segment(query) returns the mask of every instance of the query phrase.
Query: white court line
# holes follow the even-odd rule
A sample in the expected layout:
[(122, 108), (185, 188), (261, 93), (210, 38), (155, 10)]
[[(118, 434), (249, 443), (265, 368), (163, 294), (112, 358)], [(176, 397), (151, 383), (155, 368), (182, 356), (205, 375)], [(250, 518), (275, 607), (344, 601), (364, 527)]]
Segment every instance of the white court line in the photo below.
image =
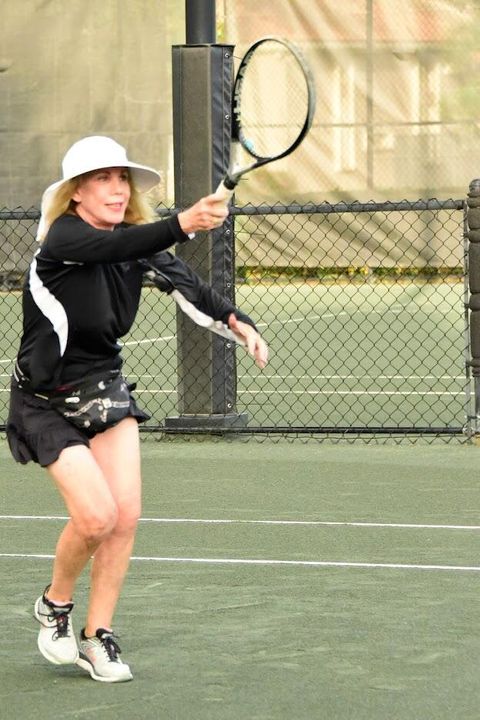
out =
[[(350, 316), (362, 310), (356, 310), (352, 312), (342, 311), (335, 313), (329, 312), (318, 315), (309, 315), (291, 318), (273, 320), (268, 323), (264, 322), (256, 324), (258, 328), (266, 328), (277, 325), (299, 324), (306, 321), (315, 321), (339, 317)], [(145, 344), (153, 344), (157, 342), (165, 342), (177, 338), (176, 334), (154, 338), (148, 338), (140, 340), (135, 340), (119, 343), (125, 347), (134, 346)], [(383, 316), (387, 313), (399, 314), (412, 304), (410, 301), (407, 306), (403, 306), (399, 305), (390, 307), (388, 306), (383, 310), (377, 310), (369, 309), (368, 314), (375, 314)], [(352, 394), (383, 394), (381, 393), (365, 393), (360, 392)], [(406, 393), (384, 393), (387, 394), (396, 394), (405, 395)], [(456, 394), (454, 393), (442, 393), (445, 394)], [(333, 394), (342, 394), (340, 393), (330, 393)]]
[[(284, 319), (278, 319), (268, 322), (257, 323), (257, 327), (262, 328), (267, 328), (276, 325), (286, 325), (294, 323), (297, 324), (307, 321), (316, 321), (324, 319), (329, 319), (339, 317), (349, 316), (363, 311), (357, 309), (352, 312), (348, 312), (343, 310), (336, 313), (329, 312), (318, 315), (316, 314)], [(119, 343), (125, 347), (132, 346), (136, 346), (144, 344), (153, 344), (157, 342), (165, 342), (176, 338), (176, 335), (172, 335), (153, 338), (148, 338), (140, 340), (135, 340)], [(377, 310), (369, 309), (368, 314), (375, 314), (383, 316), (387, 313), (397, 314), (403, 311), (412, 304), (411, 302), (406, 306), (386, 306), (384, 310)]]
[[(404, 381), (413, 380), (431, 380), (435, 381), (442, 380), (458, 380), (465, 381), (465, 375), (384, 375), (353, 375), (349, 374), (311, 375), (294, 375), (290, 374), (286, 375), (282, 375), (277, 373), (268, 375), (269, 374), (262, 373), (261, 379), (285, 381), (286, 380), (300, 380), (304, 379), (317, 380), (394, 380)], [(158, 378), (158, 375), (149, 374), (145, 373), (136, 375), (132, 373), (128, 373), (128, 377), (134, 378), (138, 380), (153, 380)], [(238, 378), (252, 378), (247, 374), (240, 374)]]
[[(288, 379), (299, 380), (305, 379), (318, 380), (375, 380), (379, 379), (392, 380), (398, 380), (402, 381), (409, 380), (465, 380), (465, 375), (383, 375), (355, 375), (347, 374), (343, 375), (339, 374), (321, 375), (292, 375), (294, 374), (282, 375), (277, 373), (270, 375), (263, 373), (261, 377), (270, 380), (275, 379), (283, 381)], [(146, 375), (140, 375), (139, 378), (147, 377), (148, 378), (153, 378), (158, 376)], [(240, 378), (251, 378), (250, 374), (239, 375)]]
[[(278, 566), (319, 567), (331, 567), (414, 570), (465, 571), (476, 572), (480, 571), (480, 566), (465, 566), (421, 564), (356, 562), (340, 561), (310, 561), (262, 559), (216, 558), (193, 558), (150, 556), (133, 556), (131, 561), (138, 561), (209, 564), (222, 564)], [(480, 526), (470, 525), (452, 525), (409, 523), (353, 522), (345, 521), (247, 520), (183, 518), (141, 518), (139, 522), (150, 523), (185, 523), (208, 524), (240, 524), (298, 526), (337, 526), (394, 528), (460, 530), (480, 530)], [(4, 515), (0, 515), (0, 519), (27, 520), (67, 520), (67, 516)], [(11, 553), (0, 553), (0, 558), (53, 559), (55, 555), (45, 554)]]
[[(262, 525), (297, 526), (337, 526), (375, 528), (425, 529), (460, 530), (476, 531), (480, 530), (480, 525), (461, 525), (439, 524), (405, 523), (370, 522), (358, 521), (323, 521), (264, 519), (228, 519), (222, 518), (216, 519), (194, 518), (152, 518), (144, 517), (138, 521), (142, 523), (187, 524), (239, 524)], [(0, 520), (43, 520), (64, 521), (69, 520), (68, 516), (40, 515), (0, 515)]]
[[(437, 376), (433, 375), (343, 375), (339, 374), (323, 375), (294, 375), (290, 374), (286, 375), (276, 374), (262, 374), (261, 379), (285, 381), (286, 380), (301, 380), (305, 379), (318, 381), (319, 380), (356, 380), (397, 380), (401, 381), (416, 380), (431, 380), (435, 381), (442, 380), (465, 380), (465, 375), (441, 375)], [(136, 375), (132, 373), (128, 373), (128, 377), (134, 378), (138, 380), (148, 380), (157, 379), (159, 375), (145, 374)], [(0, 373), (0, 377), (10, 377), (10, 373)], [(252, 378), (247, 374), (242, 374), (238, 378)], [(154, 342), (149, 340), (148, 342)]]
[(124, 342), (119, 344), (124, 347), (132, 346), (136, 346), (144, 344), (153, 344), (159, 342), (165, 342), (174, 339), (177, 335), (171, 335), (167, 336), (164, 336), (152, 338), (145, 338), (141, 340), (135, 340)]
[(361, 308), (350, 311), (342, 310), (336, 313), (332, 312), (329, 312), (318, 315), (309, 315), (285, 319), (287, 320), (279, 319), (273, 320), (268, 323), (264, 323), (265, 328), (275, 324), (285, 325), (295, 323), (301, 323), (307, 321), (319, 320), (350, 316), (360, 313), (369, 315), (374, 314), (383, 316), (388, 313), (391, 313), (396, 315), (404, 311), (413, 304), (417, 307), (414, 303), (410, 302), (405, 306), (400, 305), (386, 306), (381, 310), (377, 310), (369, 308), (366, 314)]
[(331, 313), (327, 313), (320, 315), (309, 315), (285, 319), (281, 319), (273, 320), (269, 323), (268, 322), (268, 327), (275, 325), (286, 325), (294, 323), (298, 324), (307, 321), (327, 319), (348, 315), (347, 311), (341, 311), (337, 314)]
[(346, 521), (314, 521), (292, 520), (269, 520), (215, 519), (193, 519), (159, 518), (141, 518), (140, 522), (151, 523), (186, 523), (209, 524), (244, 524), (267, 525), (296, 526), (337, 526), (375, 528), (427, 529), (458, 530), (480, 530), (480, 525), (460, 525), (405, 523), (358, 522)]
[[(276, 395), (285, 396), (289, 395), (300, 396), (315, 396), (319, 395), (324, 396), (399, 396), (403, 397), (416, 396), (431, 396), (435, 397), (448, 396), (457, 397), (465, 392), (464, 388), (460, 388), (456, 391), (446, 391), (442, 392), (430, 391), (360, 391), (320, 390), (316, 391), (302, 390), (289, 390), (285, 391), (275, 390), (238, 390), (238, 395), (250, 395), (254, 396), (267, 395), (271, 396)], [(138, 388), (134, 391), (137, 395), (148, 394), (153, 396), (158, 395), (177, 394), (179, 390), (173, 389), (151, 390)], [(10, 388), (1, 388), (0, 394), (9, 393)]]
[(308, 395), (312, 396), (321, 395), (372, 396), (400, 396), (404, 397), (413, 396), (456, 396), (460, 395), (464, 392), (464, 388), (460, 387), (457, 391), (395, 391), (373, 390), (347, 390), (343, 391), (339, 390), (276, 390), (246, 390), (238, 389), (238, 395), (262, 395), (262, 394), (287, 396), (288, 395)]
[(348, 316), (351, 317), (357, 314), (361, 314), (368, 317), (368, 315), (379, 315), (383, 317), (387, 314), (399, 315), (413, 306), (417, 311), (419, 308), (418, 304), (413, 301), (409, 301), (407, 305), (395, 304), (391, 306), (386, 305), (381, 309), (376, 309), (368, 308), (366, 313), (361, 307), (350, 311), (342, 310), (338, 312), (328, 312), (318, 315), (307, 315), (298, 317), (283, 319), (276, 319), (261, 325), (268, 327), (275, 325), (287, 325), (293, 323), (300, 323), (308, 321), (314, 321)]
[[(131, 561), (137, 561), (175, 563), (218, 564), (273, 566), (320, 567), (354, 568), (369, 569), (424, 570), (452, 571), (457, 572), (461, 571), (480, 572), (480, 566), (470, 566), (415, 564), (389, 563), (353, 562), (343, 561), (308, 561), (265, 559), (214, 558), (161, 557), (155, 556), (132, 556)], [(0, 553), (0, 558), (49, 559), (53, 559), (54, 555), (17, 553)]]

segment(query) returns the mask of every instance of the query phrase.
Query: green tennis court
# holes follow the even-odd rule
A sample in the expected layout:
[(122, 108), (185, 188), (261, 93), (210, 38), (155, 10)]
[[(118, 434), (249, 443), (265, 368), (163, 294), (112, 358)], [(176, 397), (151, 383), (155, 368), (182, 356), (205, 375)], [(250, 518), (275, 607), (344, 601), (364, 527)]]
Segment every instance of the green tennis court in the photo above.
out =
[[(460, 428), (464, 425), (466, 396), (465, 355), (464, 285), (461, 281), (450, 283), (391, 283), (339, 284), (309, 283), (277, 285), (265, 284), (237, 288), (237, 304), (259, 321), (259, 327), (270, 346), (271, 359), (265, 371), (259, 371), (242, 351), (238, 351), (238, 409), (249, 413), (254, 426), (291, 425), (297, 427), (377, 426), (410, 425)], [(130, 375), (138, 378), (138, 392), (156, 419), (176, 414), (176, 376), (169, 362), (176, 352), (176, 333), (172, 302), (167, 298), (158, 299), (158, 293), (146, 291), (143, 306), (151, 309), (126, 341), (125, 354)], [(156, 312), (165, 324), (160, 334), (154, 334), (151, 318)], [(137, 368), (142, 365), (150, 369), (149, 374), (139, 376)]]
[[(250, 427), (288, 427), (297, 428), (406, 426), (460, 428), (465, 424), (468, 385), (465, 375), (465, 352), (464, 283), (458, 280), (453, 282), (392, 282), (338, 283), (319, 282), (263, 283), (237, 287), (236, 303), (258, 321), (259, 328), (270, 346), (271, 359), (265, 371), (259, 371), (241, 349), (237, 351), (237, 411), (248, 413)], [(127, 375), (137, 382), (137, 395), (152, 416), (151, 425), (163, 425), (164, 419), (178, 414), (177, 379), (177, 336), (174, 301), (154, 289), (145, 288), (137, 322), (131, 334), (123, 340)], [(5, 400), (18, 341), (20, 302), (18, 294), (1, 295), (3, 323), (0, 399)]]
[[(16, 466), (2, 443), (0, 450), (3, 485), (0, 525), (0, 601), (6, 620), (2, 637), (2, 705), (9, 720), (49, 717), (207, 720), (420, 719), (477, 719), (480, 699), (477, 678), (479, 551), (478, 480), (478, 448), (472, 444), (365, 445), (276, 442), (159, 442), (143, 440), (145, 500), (135, 553), (116, 620), (121, 645), (135, 673), (134, 682), (105, 688), (74, 667), (57, 668), (46, 663), (36, 649), (36, 624), (31, 615), (33, 601), (47, 581), (64, 508), (39, 468)], [(77, 631), (84, 615), (88, 579), (83, 575), (77, 592)]]

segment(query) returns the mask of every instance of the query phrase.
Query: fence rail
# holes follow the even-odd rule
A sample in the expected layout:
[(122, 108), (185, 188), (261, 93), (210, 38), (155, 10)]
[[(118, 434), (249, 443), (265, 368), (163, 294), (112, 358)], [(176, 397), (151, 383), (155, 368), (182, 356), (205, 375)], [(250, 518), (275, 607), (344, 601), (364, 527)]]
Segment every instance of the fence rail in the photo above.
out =
[[(146, 283), (136, 323), (129, 336), (122, 339), (126, 375), (137, 383), (137, 400), (153, 416), (141, 429), (167, 433), (235, 433), (240, 435), (271, 434), (290, 436), (400, 436), (416, 435), (469, 437), (476, 432), (475, 387), (471, 372), (467, 200), (428, 200), (392, 202), (353, 202), (233, 207), (236, 256), (235, 303), (254, 318), (271, 349), (271, 360), (264, 372), (258, 370), (240, 348), (233, 367), (237, 404), (231, 409), (246, 421), (226, 427), (214, 416), (196, 425), (193, 417), (182, 419), (178, 410), (178, 384), (177, 311), (170, 298)], [(0, 278), (3, 282), (1, 350), (0, 425), (4, 429), (8, 408), (9, 377), (21, 329), (21, 294), (19, 290), (33, 252), (38, 209), (0, 210)], [(198, 376), (186, 392), (202, 392)], [(172, 212), (163, 207), (160, 216)], [(206, 375), (215, 371), (213, 366), (206, 369)]]

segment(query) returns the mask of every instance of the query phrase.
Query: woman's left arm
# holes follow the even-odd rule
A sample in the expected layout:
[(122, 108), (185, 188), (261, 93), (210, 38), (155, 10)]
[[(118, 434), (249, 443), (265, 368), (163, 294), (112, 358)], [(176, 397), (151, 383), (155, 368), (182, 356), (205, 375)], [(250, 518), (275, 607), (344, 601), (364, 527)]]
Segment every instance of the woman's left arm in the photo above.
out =
[[(219, 331), (218, 325), (222, 323), (230, 337), (246, 347), (259, 367), (264, 367), (267, 361), (268, 353), (267, 345), (258, 332), (252, 319), (206, 283), (184, 261), (168, 252), (160, 252), (150, 258), (138, 261), (153, 282), (163, 291), (172, 295), (184, 312), (189, 315), (194, 322), (215, 332)], [(226, 332), (219, 332), (225, 336)]]

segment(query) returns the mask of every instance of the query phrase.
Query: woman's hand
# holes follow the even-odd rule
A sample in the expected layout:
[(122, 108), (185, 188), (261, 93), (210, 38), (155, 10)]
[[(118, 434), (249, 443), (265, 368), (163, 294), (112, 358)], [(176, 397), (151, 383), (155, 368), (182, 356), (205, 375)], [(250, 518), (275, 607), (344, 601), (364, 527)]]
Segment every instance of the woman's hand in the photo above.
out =
[(250, 325), (237, 319), (235, 315), (231, 313), (228, 319), (228, 325), (231, 331), (243, 341), (244, 341), (248, 352), (254, 359), (258, 367), (262, 369), (265, 367), (268, 361), (268, 346), (258, 332)]
[(215, 194), (211, 194), (201, 199), (191, 207), (179, 213), (177, 217), (181, 228), (185, 234), (189, 234), (199, 231), (206, 231), (220, 227), (228, 216), (228, 209), (224, 200)]

